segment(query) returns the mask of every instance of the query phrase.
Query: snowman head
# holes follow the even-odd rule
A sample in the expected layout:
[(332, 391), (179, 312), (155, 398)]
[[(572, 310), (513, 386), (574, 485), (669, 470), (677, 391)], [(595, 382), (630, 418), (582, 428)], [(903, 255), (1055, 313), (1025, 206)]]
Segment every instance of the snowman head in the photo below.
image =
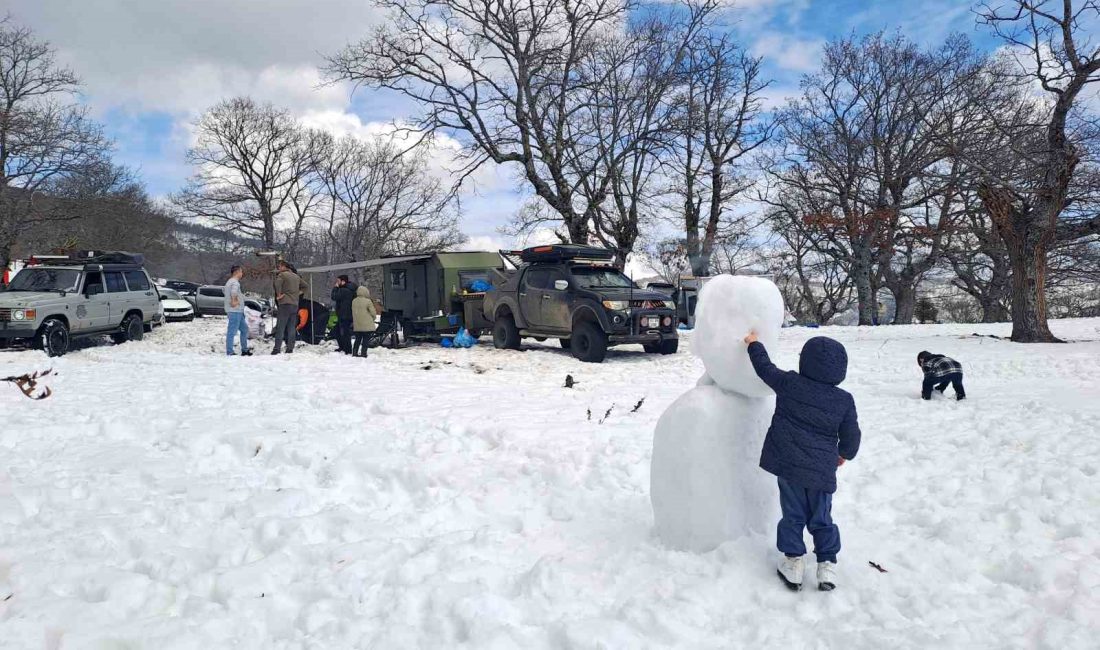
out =
[(700, 293), (695, 319), (696, 326), (692, 339), (692, 350), (703, 362), (709, 375), (718, 386), (725, 390), (749, 396), (761, 397), (771, 395), (772, 391), (757, 376), (751, 364), (743, 338), (751, 331), (756, 331), (760, 341), (774, 354), (784, 314), (784, 304), (778, 288), (770, 280), (755, 277), (720, 275), (707, 282)]

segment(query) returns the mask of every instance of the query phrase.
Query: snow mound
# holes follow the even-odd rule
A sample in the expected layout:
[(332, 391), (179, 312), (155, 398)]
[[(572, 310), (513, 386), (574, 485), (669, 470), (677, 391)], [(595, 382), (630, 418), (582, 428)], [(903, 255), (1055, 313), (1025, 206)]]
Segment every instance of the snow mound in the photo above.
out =
[(763, 344), (770, 350), (776, 349), (784, 314), (783, 300), (775, 284), (764, 278), (722, 275), (707, 282), (700, 293), (692, 345), (693, 352), (703, 361), (708, 375), (723, 389), (744, 395), (760, 397), (772, 395), (772, 391), (757, 377), (748, 358), (747, 348), (742, 338), (754, 330)]
[(765, 535), (774, 524), (778, 511), (774, 479), (757, 466), (761, 447), (774, 406), (774, 399), (748, 397), (727, 392), (716, 386), (703, 385), (688, 391), (664, 412), (656, 426), (651, 473), (651, 496), (657, 534), (668, 547), (705, 553), (726, 541), (750, 534)]

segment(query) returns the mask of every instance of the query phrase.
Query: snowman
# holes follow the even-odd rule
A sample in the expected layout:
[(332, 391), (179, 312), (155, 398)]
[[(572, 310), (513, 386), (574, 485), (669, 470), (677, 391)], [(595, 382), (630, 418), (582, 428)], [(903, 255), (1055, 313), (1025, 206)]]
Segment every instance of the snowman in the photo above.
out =
[(700, 293), (691, 348), (703, 362), (706, 371), (696, 386), (680, 397), (661, 416), (655, 430), (651, 470), (651, 498), (657, 533), (664, 544), (674, 549), (701, 552), (712, 550), (723, 542), (748, 535), (769, 533), (774, 528), (778, 511), (776, 479), (758, 467), (760, 453), (775, 405), (774, 393), (756, 376), (742, 338), (753, 330), (768, 349), (775, 349), (785, 312), (779, 289), (770, 281), (762, 278), (722, 275), (710, 280)]

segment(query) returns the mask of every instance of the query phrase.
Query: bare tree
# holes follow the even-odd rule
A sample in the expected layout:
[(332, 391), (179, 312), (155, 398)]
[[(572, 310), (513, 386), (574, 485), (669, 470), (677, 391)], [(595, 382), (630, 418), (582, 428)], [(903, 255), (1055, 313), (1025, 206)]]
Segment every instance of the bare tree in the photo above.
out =
[(403, 152), (391, 141), (380, 139), (365, 141), (349, 136), (337, 142), (320, 166), (318, 175), (323, 189), (325, 239), (330, 250), (329, 259), (342, 261), (367, 259), (387, 254), (399, 254), (444, 249), (465, 241), (458, 228), (455, 197), (440, 181), (425, 170), (428, 152), (422, 149)]
[(770, 141), (775, 122), (763, 120), (762, 93), (770, 83), (761, 77), (761, 59), (749, 56), (726, 35), (715, 36), (705, 35), (692, 44), (683, 63), (684, 81), (677, 99), (681, 106), (672, 158), (673, 193), (679, 200), (676, 212), (680, 214), (685, 235), (686, 253), (696, 276), (710, 275), (712, 257), (719, 242), (737, 241), (736, 230), (743, 220), (731, 214), (732, 201), (752, 186), (738, 167), (755, 150)]
[(97, 124), (89, 120), (83, 107), (68, 103), (78, 90), (78, 81), (73, 72), (57, 65), (52, 48), (46, 43), (37, 39), (31, 31), (5, 19), (0, 22), (0, 268), (11, 261), (13, 250), (22, 235), (35, 224), (43, 221), (69, 218), (66, 214), (45, 210), (46, 196), (54, 185), (73, 175), (82, 174), (105, 159), (110, 146)]
[[(521, 230), (542, 225), (549, 215), (564, 227), (563, 239), (588, 244), (593, 237), (615, 243), (616, 248), (632, 247), (645, 176), (651, 166), (640, 151), (651, 146), (659, 126), (654, 118), (668, 83), (666, 74), (649, 75), (650, 84), (623, 83), (629, 70), (663, 70), (664, 60), (691, 41), (716, 7), (714, 0), (686, 6), (685, 11), (663, 9), (663, 20), (679, 16), (654, 60), (654, 50), (616, 37), (616, 33), (638, 36), (637, 43), (646, 44), (645, 28), (630, 19), (637, 6), (630, 0), (379, 0), (378, 4), (391, 12), (388, 27), (330, 59), (327, 71), (334, 78), (351, 80), (371, 87), (392, 89), (416, 101), (424, 110), (415, 125), (420, 132), (457, 134), (466, 145), (459, 181), (487, 162), (517, 165), (529, 189), (549, 206), (552, 214), (536, 209)], [(608, 42), (632, 46), (618, 49), (631, 57), (613, 64), (606, 58)], [(607, 105), (609, 98), (625, 99), (627, 104)]]
[(1016, 64), (1011, 79), (1028, 89), (1037, 84), (1048, 101), (1041, 120), (1042, 139), (1001, 139), (1013, 156), (1029, 162), (1030, 174), (1010, 176), (988, 166), (981, 195), (1008, 253), (1012, 269), (1012, 340), (1020, 342), (1048, 342), (1057, 340), (1049, 330), (1047, 309), (1048, 255), (1059, 241), (1075, 240), (1100, 232), (1100, 217), (1092, 210), (1079, 210), (1082, 204), (1094, 203), (1096, 187), (1074, 197), (1074, 188), (1084, 169), (1096, 166), (1096, 159), (1088, 159), (1089, 141), (1096, 138), (1095, 118), (1086, 117), (1082, 94), (1089, 85), (1100, 81), (1100, 49), (1089, 36), (1100, 20), (1100, 4), (1094, 0), (1069, 0), (1012, 0), (997, 6), (983, 3), (977, 10), (978, 19), (1009, 45)]
[(188, 151), (187, 158), (197, 168), (187, 187), (172, 199), (183, 216), (201, 220), (218, 226), (229, 232), (255, 237), (269, 250), (275, 249), (278, 222), (282, 217), (300, 225), (311, 205), (307, 186), (326, 144), (325, 138), (305, 131), (288, 112), (268, 104), (261, 105), (248, 98), (235, 98), (221, 103), (209, 110), (196, 124), (196, 144)]

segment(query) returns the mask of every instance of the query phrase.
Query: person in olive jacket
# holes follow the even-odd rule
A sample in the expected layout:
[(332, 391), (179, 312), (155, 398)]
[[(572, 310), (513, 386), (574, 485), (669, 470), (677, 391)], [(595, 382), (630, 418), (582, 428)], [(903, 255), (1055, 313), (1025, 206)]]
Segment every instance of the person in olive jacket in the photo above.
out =
[(777, 572), (790, 589), (801, 590), (805, 549), (803, 529), (808, 529), (814, 540), (819, 590), (826, 591), (835, 589), (837, 556), (841, 548), (839, 530), (831, 516), (832, 496), (836, 489), (836, 469), (857, 455), (861, 437), (854, 398), (838, 386), (846, 377), (847, 355), (843, 344), (826, 337), (815, 337), (806, 342), (801, 353), (798, 372), (780, 370), (771, 361), (763, 344), (752, 333), (744, 339), (756, 374), (777, 394), (775, 412), (762, 449), (760, 467), (778, 477), (782, 515), (777, 530), (777, 547), (784, 555)]
[(370, 333), (376, 331), (377, 327), (375, 320), (377, 313), (374, 303), (367, 288), (360, 285), (357, 290), (357, 296), (352, 303), (352, 307), (354, 334), (353, 356), (367, 358), (368, 347), (366, 343)]
[(288, 355), (293, 352), (297, 336), (297, 317), (299, 301), (302, 295), (308, 292), (308, 288), (301, 278), (285, 260), (280, 260), (277, 264), (277, 273), (274, 283), (274, 288), (277, 306), (277, 321), (274, 335), (275, 339), (275, 345), (272, 354), (277, 355), (281, 353), (284, 341)]

